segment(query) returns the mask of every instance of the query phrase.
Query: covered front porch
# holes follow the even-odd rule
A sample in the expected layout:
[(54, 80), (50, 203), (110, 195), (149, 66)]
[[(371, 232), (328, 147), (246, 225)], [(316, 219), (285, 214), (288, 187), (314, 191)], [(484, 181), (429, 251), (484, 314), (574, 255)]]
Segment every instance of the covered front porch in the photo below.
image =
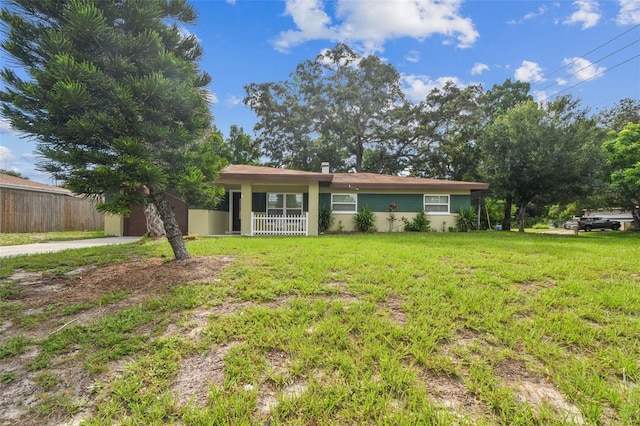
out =
[(330, 182), (332, 176), (328, 174), (262, 167), (236, 165), (227, 167), (221, 174), (216, 183), (225, 188), (225, 200), (218, 208), (227, 218), (217, 218), (218, 229), (225, 232), (250, 236), (257, 235), (318, 235), (319, 193), (321, 182)]
[(304, 184), (287, 184), (269, 183), (243, 182), (238, 185), (230, 184), (225, 185), (228, 196), (228, 232), (251, 236), (258, 235), (318, 235), (319, 187), (318, 182), (309, 182)]

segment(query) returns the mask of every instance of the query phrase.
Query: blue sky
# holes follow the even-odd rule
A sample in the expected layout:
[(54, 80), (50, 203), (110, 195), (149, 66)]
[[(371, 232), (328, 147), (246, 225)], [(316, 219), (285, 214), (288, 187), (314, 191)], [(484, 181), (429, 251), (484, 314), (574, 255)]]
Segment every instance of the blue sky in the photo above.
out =
[[(523, 1), (519, 0), (333, 0), (191, 0), (200, 17), (196, 25), (185, 27), (186, 32), (197, 35), (205, 52), (200, 67), (212, 75), (211, 91), (215, 100), (212, 109), (216, 126), (227, 134), (231, 125), (236, 124), (252, 135), (256, 116), (241, 103), (248, 83), (286, 80), (297, 64), (340, 42), (345, 42), (361, 54), (375, 54), (394, 65), (400, 74), (407, 99), (418, 102), (432, 89), (450, 80), (461, 86), (480, 83), (486, 89), (507, 79), (531, 82), (533, 96), (541, 102), (562, 93), (570, 93), (582, 99), (582, 105), (596, 111), (609, 108), (624, 98), (640, 99), (640, 0)], [(49, 176), (35, 170), (34, 142), (21, 138), (3, 118), (0, 122), (0, 168), (15, 170), (36, 181), (51, 183)]]

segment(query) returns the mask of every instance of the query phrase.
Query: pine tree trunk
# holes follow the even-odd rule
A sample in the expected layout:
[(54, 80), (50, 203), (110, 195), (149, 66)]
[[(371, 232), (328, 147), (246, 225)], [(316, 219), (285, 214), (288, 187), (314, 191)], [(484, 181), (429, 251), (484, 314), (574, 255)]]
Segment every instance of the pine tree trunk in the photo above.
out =
[(145, 206), (144, 211), (146, 222), (147, 236), (152, 237), (162, 237), (166, 235), (162, 219), (159, 214), (155, 204), (151, 203), (147, 203)]
[(190, 254), (188, 252), (172, 208), (169, 204), (163, 191), (154, 188), (150, 188), (150, 197), (151, 201), (155, 206), (162, 220), (168, 241), (172, 248), (176, 260), (182, 260), (190, 258)]

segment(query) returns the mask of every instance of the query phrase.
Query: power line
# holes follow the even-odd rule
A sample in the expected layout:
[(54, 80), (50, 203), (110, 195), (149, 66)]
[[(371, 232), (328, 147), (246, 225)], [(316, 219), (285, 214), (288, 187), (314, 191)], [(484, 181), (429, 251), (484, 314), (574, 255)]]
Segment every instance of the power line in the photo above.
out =
[(590, 54), (596, 51), (619, 38), (628, 33), (634, 30), (640, 26), (640, 24), (638, 24), (616, 36), (610, 39), (602, 44), (582, 55), (574, 58), (575, 59), (552, 72), (542, 77), (541, 80), (544, 80), (576, 62), (580, 59), (585, 57)]
[[(621, 51), (639, 42), (640, 42), (640, 39), (637, 39), (632, 42), (595, 61), (591, 62), (587, 65), (573, 72), (566, 77), (568, 78), (575, 75), (588, 68), (597, 64), (603, 60), (608, 58)], [(539, 90), (543, 91), (555, 85), (560, 84), (556, 81)], [(572, 64), (583, 58), (577, 57), (566, 66)]]
[[(614, 69), (639, 57), (640, 57), (640, 54), (638, 54), (621, 62), (587, 79), (581, 81), (571, 86), (566, 88), (559, 92), (554, 94), (554, 96), (557, 96), (572, 89), (581, 84), (585, 83), (594, 79), (604, 74), (605, 73)], [(544, 100), (548, 99), (547, 96)]]

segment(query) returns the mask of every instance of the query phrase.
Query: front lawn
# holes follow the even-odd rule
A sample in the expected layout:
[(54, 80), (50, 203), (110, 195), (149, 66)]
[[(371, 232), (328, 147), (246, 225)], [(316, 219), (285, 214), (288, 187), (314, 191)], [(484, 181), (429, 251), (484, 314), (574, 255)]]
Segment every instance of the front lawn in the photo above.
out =
[[(166, 242), (145, 242), (46, 255), (5, 259), (0, 275), (13, 278), (0, 284), (0, 392), (0, 420), (57, 424), (71, 419), (89, 424), (444, 424), (640, 424), (640, 239), (637, 234), (606, 232), (578, 236), (482, 232), (463, 234), (334, 235), (305, 238), (202, 238), (186, 243), (195, 259), (172, 263)], [(46, 271), (39, 284), (24, 284), (23, 277)], [(28, 381), (35, 396), (19, 398)]]
[(68, 231), (39, 233), (6, 233), (0, 232), (0, 246), (30, 244), (51, 241), (62, 241), (86, 239), (97, 238), (101, 238), (105, 236), (102, 230), (96, 231)]

